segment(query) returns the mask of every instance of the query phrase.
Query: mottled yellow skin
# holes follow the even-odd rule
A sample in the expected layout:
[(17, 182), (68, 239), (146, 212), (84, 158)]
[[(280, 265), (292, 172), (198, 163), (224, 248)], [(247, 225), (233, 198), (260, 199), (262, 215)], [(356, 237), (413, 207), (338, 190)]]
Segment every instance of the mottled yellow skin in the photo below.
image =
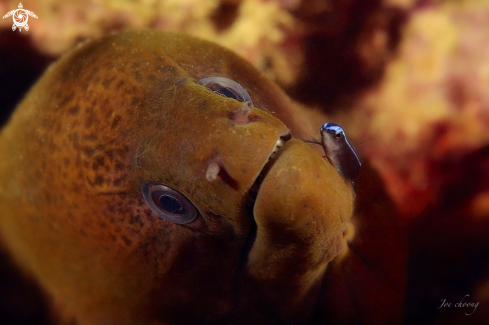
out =
[[(113, 324), (294, 323), (307, 323), (312, 319), (326, 265), (344, 249), (354, 196), (350, 185), (341, 178), (332, 166), (307, 144), (298, 139), (316, 135), (319, 129), (305, 118), (280, 89), (267, 80), (250, 65), (229, 51), (207, 42), (181, 35), (150, 31), (127, 31), (82, 44), (51, 66), (25, 97), (0, 135), (0, 237), (23, 270), (33, 275), (65, 316), (75, 318), (79, 324)], [(177, 190), (188, 198), (199, 211), (199, 217), (191, 224), (180, 225), (161, 219), (149, 209), (141, 195), (140, 185), (155, 181)], [(249, 92), (255, 104), (249, 115), (249, 123), (234, 125), (232, 115), (243, 103), (219, 95), (196, 83), (200, 78), (218, 76), (235, 80)], [(213, 182), (206, 179), (207, 165), (217, 159), (225, 170)], [(290, 128), (293, 136), (267, 165), (268, 160), (279, 137), (288, 134)], [(266, 171), (254, 204), (250, 197), (250, 190), (266, 164)]]

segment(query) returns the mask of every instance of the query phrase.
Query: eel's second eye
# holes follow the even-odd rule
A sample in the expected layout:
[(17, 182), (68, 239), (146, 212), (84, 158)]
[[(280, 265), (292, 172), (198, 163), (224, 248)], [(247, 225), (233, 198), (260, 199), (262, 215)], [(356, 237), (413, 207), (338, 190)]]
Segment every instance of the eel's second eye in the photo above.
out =
[(151, 210), (161, 218), (178, 224), (184, 224), (192, 222), (197, 218), (198, 214), (196, 209), (190, 201), (185, 196), (169, 187), (156, 183), (149, 184), (144, 184), (141, 189), (144, 198)]
[(212, 77), (204, 78), (198, 81), (199, 84), (204, 86), (207, 88), (224, 96), (230, 98), (237, 100), (241, 102), (251, 102), (253, 106), (253, 101), (248, 93), (241, 85), (234, 81), (230, 79), (222, 77)]

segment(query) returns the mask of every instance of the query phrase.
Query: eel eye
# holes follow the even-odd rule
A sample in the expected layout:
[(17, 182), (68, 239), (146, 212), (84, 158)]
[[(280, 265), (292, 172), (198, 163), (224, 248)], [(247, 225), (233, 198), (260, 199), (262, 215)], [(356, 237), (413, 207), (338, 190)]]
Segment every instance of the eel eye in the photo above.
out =
[(143, 185), (141, 189), (144, 198), (151, 210), (161, 218), (178, 224), (184, 224), (189, 223), (195, 220), (198, 214), (196, 209), (185, 196), (170, 188), (161, 184), (152, 183)]
[(341, 132), (336, 132), (335, 135), (335, 139), (341, 139), (343, 135), (343, 132), (339, 131)]
[(241, 85), (234, 81), (230, 79), (222, 77), (208, 77), (202, 79), (198, 81), (199, 84), (205, 87), (226, 97), (234, 99), (241, 102), (251, 102), (253, 106), (253, 101), (248, 93)]

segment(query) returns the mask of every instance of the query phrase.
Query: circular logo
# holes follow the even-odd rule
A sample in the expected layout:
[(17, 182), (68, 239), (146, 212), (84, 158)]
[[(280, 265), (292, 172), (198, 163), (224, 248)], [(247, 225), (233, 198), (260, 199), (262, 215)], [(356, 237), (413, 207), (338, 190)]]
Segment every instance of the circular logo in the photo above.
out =
[(23, 9), (23, 4), (19, 2), (18, 9), (14, 10), (12, 10), (5, 15), (4, 14), (3, 19), (12, 16), (13, 20), (12, 30), (14, 31), (18, 28), (20, 33), (23, 27), (27, 32), (29, 29), (29, 27), (27, 23), (28, 21), (28, 15), (37, 19), (38, 17), (32, 12), (28, 10)]
[(13, 14), (13, 20), (15, 25), (20, 28), (24, 27), (27, 23), (28, 19), (28, 16), (25, 10), (23, 9), (17, 9), (15, 12), (14, 16)]

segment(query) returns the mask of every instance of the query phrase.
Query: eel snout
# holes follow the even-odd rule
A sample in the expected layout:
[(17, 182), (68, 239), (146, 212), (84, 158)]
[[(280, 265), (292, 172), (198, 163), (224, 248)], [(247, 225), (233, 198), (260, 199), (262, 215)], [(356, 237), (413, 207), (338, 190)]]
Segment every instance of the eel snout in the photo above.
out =
[(345, 234), (353, 209), (353, 193), (332, 166), (302, 141), (294, 139), (276, 145), (280, 148), (273, 153), (260, 178), (253, 211), (256, 228), (256, 237), (249, 252), (247, 270), (252, 278), (265, 293), (265, 300), (270, 299), (277, 314), (286, 319), (303, 318), (313, 312), (314, 304), (307, 303), (314, 301), (328, 263), (342, 251), (346, 244)]

